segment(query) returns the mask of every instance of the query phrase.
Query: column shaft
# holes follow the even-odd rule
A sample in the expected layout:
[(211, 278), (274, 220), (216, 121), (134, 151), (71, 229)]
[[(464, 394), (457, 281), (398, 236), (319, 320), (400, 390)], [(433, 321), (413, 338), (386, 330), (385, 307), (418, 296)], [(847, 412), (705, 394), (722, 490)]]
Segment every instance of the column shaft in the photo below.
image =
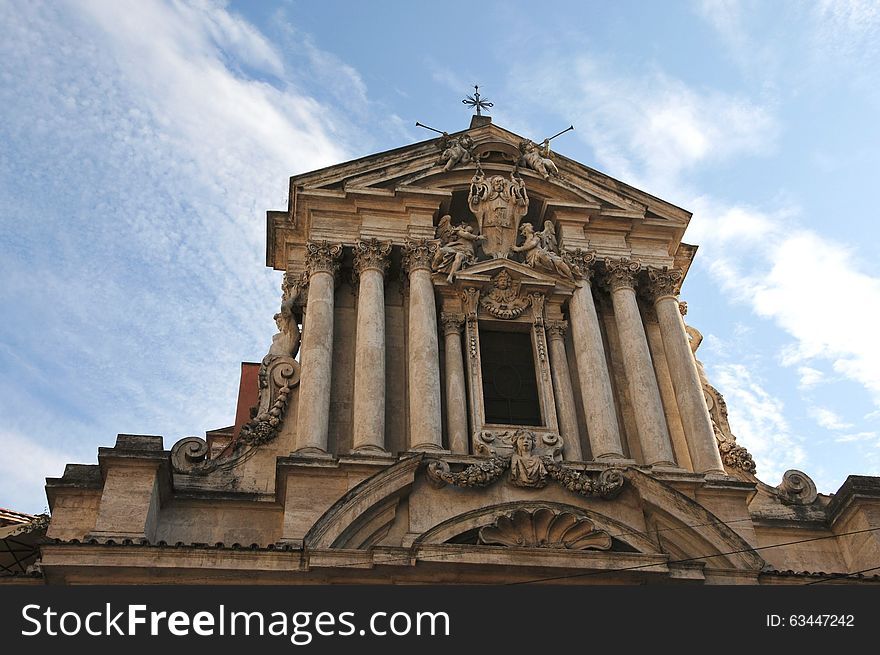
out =
[(326, 270), (319, 270), (312, 273), (309, 278), (308, 298), (305, 313), (300, 358), (302, 371), (299, 394), (296, 442), (296, 452), (322, 454), (327, 453), (333, 341), (334, 309), (334, 274)]
[(409, 272), (408, 379), (408, 387), (410, 414), (410, 450), (442, 450), (439, 366), (439, 354), (436, 307), (430, 268), (430, 260), (437, 247), (436, 242), (428, 240), (406, 241), (405, 266)]
[(446, 409), (448, 444), (451, 451), (456, 454), (467, 454), (469, 450), (469, 444), (467, 424), (467, 408), (465, 378), (461, 338), (460, 334), (464, 316), (453, 314), (442, 314), (441, 319), (444, 330), (446, 389)]
[(375, 268), (368, 268), (361, 271), (359, 275), (354, 391), (353, 450), (357, 452), (384, 454), (385, 449), (385, 317), (383, 272)]
[(657, 298), (655, 305), (668, 364), (672, 379), (675, 395), (695, 472), (702, 473), (709, 472), (724, 473), (723, 465), (716, 441), (712, 424), (676, 298), (671, 295), (664, 295)]
[(640, 266), (637, 262), (623, 260), (616, 262), (606, 261), (606, 268), (609, 273), (612, 300), (626, 374), (643, 456), (647, 465), (674, 465), (674, 457), (658, 386), (634, 289), (636, 275)]
[(576, 289), (569, 304), (569, 320), (577, 365), (579, 383), (589, 439), (593, 458), (623, 458), (623, 452), (605, 351), (589, 280), (585, 279), (582, 285)]
[(569, 368), (565, 349), (564, 332), (567, 324), (563, 321), (550, 321), (547, 325), (551, 371), (560, 432), (564, 442), (563, 456), (566, 461), (582, 461), (583, 457)]

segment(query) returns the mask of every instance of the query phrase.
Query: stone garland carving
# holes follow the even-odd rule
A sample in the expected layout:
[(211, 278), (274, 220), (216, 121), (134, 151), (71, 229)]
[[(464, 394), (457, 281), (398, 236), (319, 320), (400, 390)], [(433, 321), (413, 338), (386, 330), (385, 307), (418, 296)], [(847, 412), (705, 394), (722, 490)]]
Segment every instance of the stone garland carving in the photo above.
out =
[(434, 460), (428, 463), (427, 472), (429, 479), (441, 485), (449, 484), (459, 487), (486, 487), (499, 479), (509, 467), (510, 458), (495, 456), (483, 462), (471, 465), (458, 472), (451, 472), (449, 464), (442, 460)]
[[(752, 457), (745, 447), (738, 445), (729, 425), (726, 402), (718, 390), (709, 383), (702, 363), (696, 356), (696, 352), (703, 338), (701, 332), (689, 325), (684, 325), (690, 341), (691, 349), (709, 412), (713, 429), (723, 464), (728, 467), (739, 469), (750, 475), (755, 475), (756, 467)], [(679, 308), (682, 315), (686, 314), (686, 303), (680, 303)]]
[(810, 504), (816, 500), (817, 496), (817, 489), (815, 484), (810, 477), (801, 471), (792, 469), (785, 472), (781, 483), (776, 489), (777, 493), (785, 504), (802, 505)]
[(495, 455), (483, 462), (470, 465), (460, 471), (452, 472), (449, 465), (446, 461), (438, 459), (429, 462), (427, 468), (427, 477), (439, 486), (450, 485), (467, 488), (479, 488), (489, 486), (500, 479), (508, 471), (508, 481), (513, 485), (526, 488), (542, 488), (546, 486), (548, 479), (556, 481), (570, 491), (586, 497), (599, 497), (605, 499), (611, 499), (617, 496), (625, 485), (625, 477), (620, 469), (608, 469), (598, 472), (577, 471), (555, 461), (550, 457), (538, 457), (515, 453), (507, 456)]
[(649, 267), (647, 271), (649, 282), (648, 292), (651, 299), (655, 302), (660, 299), (667, 296), (676, 297), (679, 292), (683, 277), (683, 272), (679, 269), (674, 268), (670, 269), (665, 266), (661, 268)]
[(508, 272), (503, 270), (492, 278), (492, 290), (480, 299), (480, 305), (489, 313), (497, 318), (512, 319), (520, 316), (530, 304), (530, 299), (526, 297), (520, 297), (520, 282), (514, 282)]
[(469, 208), (477, 219), (480, 234), (484, 236), (483, 252), (494, 259), (507, 258), (516, 241), (520, 221), (528, 212), (529, 200), (524, 182), (512, 173), (509, 180), (499, 175), (494, 176), (487, 180), (480, 169), (471, 181), (468, 202)]
[(559, 170), (550, 157), (551, 153), (549, 143), (549, 139), (546, 139), (539, 145), (528, 139), (523, 139), (518, 146), (522, 154), (519, 161), (520, 165), (535, 171), (546, 180), (552, 175), (556, 177), (560, 176)]
[(553, 461), (547, 466), (549, 477), (563, 486), (570, 491), (584, 495), (595, 495), (607, 499), (613, 498), (619, 494), (625, 484), (625, 479), (621, 470), (617, 469), (607, 469), (596, 475), (588, 474), (587, 472), (574, 470)]
[(566, 262), (555, 250), (554, 246), (556, 239), (552, 224), (549, 220), (545, 224), (545, 229), (538, 233), (534, 233), (534, 228), (531, 223), (524, 223), (520, 228), (520, 232), (523, 238), (522, 246), (512, 246), (511, 251), (524, 253), (525, 263), (531, 268), (544, 271), (561, 276), (570, 280), (574, 280), (574, 275), (570, 267)]
[(389, 265), (389, 258), (392, 248), (392, 241), (380, 241), (375, 238), (367, 240), (357, 240), (354, 247), (354, 257), (352, 274), (356, 281), (364, 270), (372, 269), (380, 271), (384, 276), (388, 269)]
[(404, 243), (404, 248), (402, 264), (402, 269), (410, 274), (415, 271), (421, 269), (430, 271), (432, 261), (439, 247), (439, 241), (425, 238), (419, 239), (413, 239), (407, 238)]
[(487, 240), (485, 236), (474, 234), (471, 226), (464, 224), (453, 226), (451, 216), (447, 214), (442, 217), (436, 229), (436, 235), (440, 245), (433, 257), (431, 267), (434, 272), (448, 273), (447, 282), (452, 283), (456, 273), (472, 264), (476, 258), (476, 243)]
[(605, 530), (596, 530), (593, 521), (570, 512), (558, 512), (543, 507), (533, 511), (519, 509), (511, 514), (500, 516), (492, 525), (481, 528), (478, 534), (478, 543), (511, 547), (567, 549), (572, 550), (609, 550), (612, 545), (612, 538)]
[(470, 135), (466, 134), (455, 137), (450, 137), (445, 131), (438, 141), (439, 148), (442, 152), (438, 160), (435, 165), (439, 166), (444, 165), (443, 171), (447, 172), (459, 164), (466, 164), (476, 160), (473, 151), (474, 143)]
[(593, 275), (594, 271), (594, 266), (598, 259), (596, 251), (586, 251), (579, 248), (572, 249), (564, 251), (562, 255), (572, 272), (575, 279), (581, 279), (589, 282)]
[(641, 268), (641, 264), (639, 260), (632, 260), (625, 258), (616, 259), (607, 258), (604, 260), (605, 270), (605, 284), (609, 287), (612, 292), (622, 288), (635, 288), (636, 284), (636, 278)]

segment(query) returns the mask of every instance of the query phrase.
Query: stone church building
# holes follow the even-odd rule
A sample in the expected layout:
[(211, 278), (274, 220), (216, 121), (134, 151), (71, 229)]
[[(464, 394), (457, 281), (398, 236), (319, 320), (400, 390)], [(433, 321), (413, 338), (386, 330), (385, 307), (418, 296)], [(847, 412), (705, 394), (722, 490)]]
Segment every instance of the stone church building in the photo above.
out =
[(790, 470), (776, 487), (757, 479), (753, 459), (731, 434), (725, 403), (695, 356), (702, 335), (689, 324), (678, 294), (698, 248), (681, 241), (691, 213), (549, 150), (549, 141), (535, 143), (475, 115), (469, 129), (290, 178), (289, 208), (267, 214), (266, 264), (284, 274), (277, 332), (260, 364), (244, 363), (234, 425), (182, 440), (166, 450), (161, 436), (119, 435), (114, 446), (98, 449), (97, 464), (68, 464), (63, 477), (46, 480), (51, 517), (38, 566), (46, 583), (507, 583), (511, 582), (598, 583), (788, 584), (815, 581), (873, 583), (880, 548), (880, 478), (851, 476), (833, 496), (821, 495), (806, 474)]

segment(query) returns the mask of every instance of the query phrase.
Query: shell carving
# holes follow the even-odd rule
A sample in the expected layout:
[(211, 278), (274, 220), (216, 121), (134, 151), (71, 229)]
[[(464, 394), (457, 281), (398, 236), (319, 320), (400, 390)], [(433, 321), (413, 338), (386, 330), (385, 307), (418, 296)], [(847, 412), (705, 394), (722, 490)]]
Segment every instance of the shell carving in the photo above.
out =
[(518, 510), (509, 515), (500, 516), (493, 525), (482, 528), (479, 533), (479, 543), (512, 547), (539, 548), (550, 548), (576, 550), (610, 550), (612, 543), (611, 537), (606, 531), (596, 530), (592, 521), (569, 512), (558, 513), (546, 508), (542, 508), (532, 512)]

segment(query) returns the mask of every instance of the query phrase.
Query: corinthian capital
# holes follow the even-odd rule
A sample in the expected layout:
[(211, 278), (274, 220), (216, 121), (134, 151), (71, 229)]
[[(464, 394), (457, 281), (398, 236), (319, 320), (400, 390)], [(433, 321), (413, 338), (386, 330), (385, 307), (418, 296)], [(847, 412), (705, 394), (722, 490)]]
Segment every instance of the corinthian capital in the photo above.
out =
[(370, 269), (379, 271), (384, 275), (388, 268), (389, 264), (389, 257), (392, 247), (392, 241), (381, 241), (374, 238), (367, 240), (359, 240), (355, 243), (354, 252), (354, 262), (353, 273), (356, 278), (364, 271)]
[(665, 297), (676, 297), (683, 278), (683, 272), (679, 269), (670, 269), (665, 266), (661, 268), (648, 267), (648, 276), (649, 284), (647, 290), (649, 297), (655, 302)]
[(615, 259), (607, 258), (604, 260), (605, 272), (605, 284), (613, 291), (624, 288), (634, 289), (637, 283), (636, 278), (641, 268), (641, 264), (639, 260), (632, 260), (625, 258)]
[(597, 256), (595, 251), (586, 251), (577, 247), (577, 249), (567, 250), (563, 252), (563, 258), (569, 266), (575, 278), (590, 281), (594, 272), (594, 266), (597, 260)]
[(334, 276), (338, 269), (343, 250), (342, 244), (332, 244), (326, 241), (319, 242), (307, 242), (307, 248), (306, 269), (310, 276), (318, 272), (327, 272)]
[(420, 239), (406, 239), (404, 245), (403, 268), (410, 274), (416, 270), (423, 269), (431, 271), (431, 264), (433, 257), (439, 246), (438, 241), (425, 238)]
[(464, 314), (442, 312), (440, 319), (444, 335), (452, 333), (457, 334), (461, 332), (465, 317)]
[(568, 326), (568, 322), (564, 320), (551, 320), (546, 323), (545, 328), (547, 330), (548, 336), (551, 341), (555, 339), (563, 339)]

